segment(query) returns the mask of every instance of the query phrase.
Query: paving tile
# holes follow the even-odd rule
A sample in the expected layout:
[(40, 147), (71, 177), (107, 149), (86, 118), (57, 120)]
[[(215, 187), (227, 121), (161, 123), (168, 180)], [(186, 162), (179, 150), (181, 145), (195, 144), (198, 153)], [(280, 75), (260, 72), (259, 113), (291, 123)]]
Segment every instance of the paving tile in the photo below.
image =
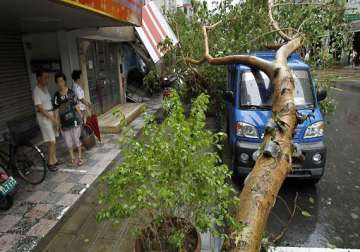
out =
[(26, 218), (26, 217), (21, 219), (9, 230), (7, 231), (10, 233), (14, 233), (24, 235), (37, 223), (37, 220), (32, 219), (30, 218)]
[(97, 153), (107, 153), (113, 149), (111, 148), (110, 148), (107, 144), (105, 149), (105, 147), (98, 150)]
[(34, 207), (37, 204), (28, 202), (20, 201), (19, 201), (15, 199), (15, 202), (13, 206), (9, 211), (10, 214), (13, 215), (17, 215), (22, 216), (24, 215)]
[(6, 232), (12, 228), (21, 220), (21, 216), (10, 215), (6, 215), (1, 219), (0, 232)]
[(71, 175), (67, 177), (65, 181), (71, 183), (78, 183), (85, 174), (71, 173)]
[(55, 188), (54, 191), (55, 192), (68, 193), (70, 190), (74, 185), (74, 183), (64, 182), (63, 182)]
[(81, 178), (79, 182), (85, 184), (91, 184), (95, 179), (96, 181), (97, 176), (92, 174), (87, 174), (85, 175)]
[(37, 204), (37, 205), (30, 210), (30, 211), (25, 214), (25, 218), (26, 217), (34, 219), (39, 219), (43, 217), (52, 207), (52, 205), (50, 204)]
[(25, 199), (25, 201), (32, 203), (37, 203), (44, 202), (45, 199), (49, 196), (49, 192), (43, 191), (38, 191), (34, 192), (32, 195), (31, 194), (29, 198)]
[(55, 220), (59, 220), (64, 214), (69, 207), (58, 205), (52, 205), (52, 207), (43, 217), (44, 219)]
[(54, 226), (56, 223), (56, 221), (52, 220), (42, 219), (30, 229), (27, 234), (29, 236), (40, 237), (40, 238), (45, 236)]
[(89, 168), (96, 166), (98, 162), (98, 160), (95, 160), (91, 158), (89, 158), (88, 160), (87, 158), (85, 165), (86, 165), (86, 169)]
[(52, 177), (50, 181), (56, 183), (54, 184), (58, 184), (65, 181), (70, 175), (69, 173), (61, 172), (57, 172), (57, 173), (53, 178)]
[(68, 206), (72, 205), (79, 197), (79, 195), (73, 194), (66, 194), (57, 202), (56, 203), (57, 205)]
[(49, 192), (49, 194), (47, 198), (43, 200), (44, 203), (51, 204), (56, 204), (60, 199), (64, 197), (65, 193), (55, 192)]
[(72, 252), (73, 250), (71, 246), (72, 241), (73, 241), (76, 236), (77, 235), (71, 234), (58, 233), (56, 236), (48, 245), (43, 251), (46, 252), (62, 252), (67, 251)]
[(79, 184), (74, 184), (72, 188), (70, 189), (69, 193), (72, 194), (82, 194), (88, 186), (87, 184), (77, 183)]
[(33, 250), (36, 246), (39, 241), (39, 238), (35, 237), (27, 236), (22, 236), (13, 246), (8, 252), (28, 252)]
[(59, 186), (59, 184), (58, 183), (54, 183), (54, 181), (51, 181), (50, 179), (48, 180), (47, 180), (40, 184), (40, 186), (39, 190), (44, 191), (46, 191), (51, 192), (55, 190), (55, 188)]
[[(17, 202), (21, 202), (26, 200), (34, 194), (34, 192), (30, 191), (21, 191), (23, 192), (19, 192), (14, 195), (14, 201)], [(26, 187), (27, 186), (23, 187), (26, 188)]]
[(14, 246), (16, 242), (20, 237), (20, 235), (14, 234), (2, 234), (4, 235), (0, 235), (0, 251), (7, 251)]

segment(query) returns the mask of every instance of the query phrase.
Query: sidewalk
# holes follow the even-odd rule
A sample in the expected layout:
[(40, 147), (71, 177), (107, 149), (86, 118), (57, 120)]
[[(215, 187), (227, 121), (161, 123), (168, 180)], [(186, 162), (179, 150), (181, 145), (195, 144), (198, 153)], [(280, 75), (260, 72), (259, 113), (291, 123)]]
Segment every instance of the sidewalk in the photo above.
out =
[[(61, 166), (58, 172), (48, 172), (47, 176), (44, 182), (39, 185), (35, 186), (24, 183), (19, 180), (19, 190), (15, 196), (14, 205), (8, 212), (0, 212), (0, 251), (14, 251), (18, 252), (23, 251), (32, 251), (37, 245), (41, 246), (48, 238), (44, 238), (49, 234), (49, 236), (61, 227), (65, 226), (69, 230), (74, 230), (76, 223), (64, 221), (71, 212), (76, 211), (73, 206), (78, 202), (84, 200), (90, 204), (85, 205), (76, 204), (81, 206), (77, 216), (84, 218), (89, 216), (83, 213), (87, 205), (94, 214), (97, 212), (91, 202), (96, 202), (97, 196), (91, 194), (94, 181), (99, 177), (109, 165), (112, 166), (119, 162), (119, 147), (117, 141), (119, 135), (111, 134), (103, 135), (103, 144), (99, 144), (90, 150), (85, 152), (85, 164), (79, 168), (69, 167), (66, 164)], [(156, 112), (161, 107), (161, 96), (153, 99), (146, 103), (146, 111), (150, 113)], [(142, 115), (133, 121), (130, 125), (135, 131), (139, 131), (143, 125)], [(65, 161), (68, 154), (63, 143), (59, 143), (58, 156)], [(62, 246), (50, 251), (65, 251), (64, 247)], [(88, 233), (93, 232), (92, 228), (86, 228)], [(75, 249), (70, 251), (89, 251), (87, 250)], [(105, 223), (95, 225), (105, 225)]]
[(342, 81), (358, 83), (360, 82), (360, 68), (356, 67), (357, 68), (347, 67), (340, 67), (338, 68), (333, 68), (321, 70), (314, 70), (314, 76), (319, 79), (329, 79), (333, 81)]

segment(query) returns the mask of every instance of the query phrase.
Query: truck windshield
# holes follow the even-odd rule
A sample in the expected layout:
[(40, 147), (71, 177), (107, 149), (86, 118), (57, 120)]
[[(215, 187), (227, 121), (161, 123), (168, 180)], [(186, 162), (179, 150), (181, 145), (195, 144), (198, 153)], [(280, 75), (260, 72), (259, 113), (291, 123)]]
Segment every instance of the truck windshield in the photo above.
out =
[[(261, 107), (270, 109), (272, 105), (272, 99), (273, 87), (270, 83), (268, 76), (263, 72), (258, 70), (250, 70), (242, 73), (240, 87), (240, 107), (252, 107), (257, 108)], [(295, 105), (298, 107), (314, 107), (314, 99), (311, 85), (308, 72), (304, 70), (292, 70), (295, 83), (295, 91), (294, 95)]]

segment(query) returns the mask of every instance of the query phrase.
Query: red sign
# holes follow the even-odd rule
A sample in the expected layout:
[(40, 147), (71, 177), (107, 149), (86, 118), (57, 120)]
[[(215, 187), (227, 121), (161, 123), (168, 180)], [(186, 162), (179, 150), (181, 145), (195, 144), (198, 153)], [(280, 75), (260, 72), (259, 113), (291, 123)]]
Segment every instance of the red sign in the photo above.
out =
[(80, 7), (81, 7), (94, 12), (105, 15), (118, 20), (132, 23), (137, 25), (141, 25), (141, 13), (143, 4), (143, 0), (62, 0), (63, 2)]

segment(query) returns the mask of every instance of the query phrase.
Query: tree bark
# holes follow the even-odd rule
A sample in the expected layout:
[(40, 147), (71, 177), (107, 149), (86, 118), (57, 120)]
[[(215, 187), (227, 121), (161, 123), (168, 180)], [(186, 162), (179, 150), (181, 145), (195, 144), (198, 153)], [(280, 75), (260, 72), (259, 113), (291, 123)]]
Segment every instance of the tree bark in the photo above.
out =
[[(244, 187), (240, 195), (240, 199), (239, 208), (236, 215), (236, 220), (244, 226), (239, 232), (231, 233), (230, 251), (255, 252), (260, 250), (262, 237), (270, 211), (275, 203), (277, 195), (291, 167), (292, 146), (291, 142), (297, 122), (296, 115), (296, 109), (293, 96), (294, 88), (294, 82), (291, 71), (287, 64), (287, 57), (294, 51), (301, 46), (303, 38), (299, 37), (287, 43), (278, 50), (275, 63), (276, 73), (272, 81), (274, 88), (274, 96), (272, 112), (273, 116), (273, 120), (280, 120), (288, 126), (286, 131), (276, 130), (275, 136), (272, 140), (276, 142), (280, 145), (280, 155), (276, 158), (261, 155), (258, 159), (252, 171), (248, 176), (245, 182)], [(264, 142), (268, 141), (273, 137), (268, 132), (264, 137)], [(286, 91), (282, 92), (285, 87)]]

